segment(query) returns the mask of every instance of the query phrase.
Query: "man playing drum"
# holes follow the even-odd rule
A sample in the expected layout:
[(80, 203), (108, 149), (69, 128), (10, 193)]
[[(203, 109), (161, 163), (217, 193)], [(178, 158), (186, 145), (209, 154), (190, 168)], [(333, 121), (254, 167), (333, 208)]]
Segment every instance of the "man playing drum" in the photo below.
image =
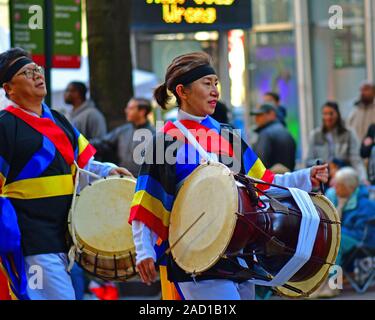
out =
[(4, 88), (12, 104), (0, 113), (0, 254), (3, 272), (7, 276), (13, 295), (18, 299), (45, 300), (75, 300), (75, 295), (70, 276), (67, 271), (68, 260), (67, 255), (68, 250), (66, 238), (68, 227), (68, 215), (74, 189), (74, 176), (78, 166), (103, 177), (110, 175), (131, 175), (126, 169), (94, 161), (95, 150), (79, 132), (59, 113), (51, 109), (42, 102), (46, 95), (45, 79), (42, 68), (36, 65), (22, 49), (15, 48), (0, 54), (0, 86)]
[[(137, 257), (137, 266), (143, 282), (150, 285), (156, 278), (155, 262), (161, 261), (160, 271), (164, 299), (211, 300), (225, 300), (254, 299), (255, 294), (254, 285), (249, 282), (238, 282), (204, 274), (193, 277), (189, 275), (176, 264), (170, 255), (164, 255), (169, 246), (168, 235), (170, 216), (179, 188), (182, 184), (202, 162), (201, 154), (205, 152), (215, 161), (233, 165), (232, 170), (268, 182), (284, 186), (298, 188), (309, 192), (321, 182), (326, 182), (328, 178), (328, 170), (326, 164), (284, 175), (274, 175), (266, 169), (258, 157), (239, 136), (230, 131), (224, 134), (228, 127), (220, 124), (210, 117), (214, 112), (219, 99), (218, 78), (212, 66), (211, 58), (207, 54), (199, 52), (177, 57), (168, 68), (164, 84), (155, 90), (155, 97), (160, 106), (165, 109), (170, 97), (168, 90), (175, 96), (179, 105), (178, 121), (174, 123), (169, 122), (154, 138), (152, 143), (146, 148), (145, 159), (139, 176), (130, 214)], [(233, 265), (222, 258), (212, 270), (232, 271)], [(204, 135), (209, 132), (210, 137), (206, 140)], [(176, 161), (169, 161), (172, 154)], [(259, 185), (260, 190), (268, 187)], [(162, 163), (160, 155), (165, 155)], [(223, 190), (217, 190), (218, 194)]]

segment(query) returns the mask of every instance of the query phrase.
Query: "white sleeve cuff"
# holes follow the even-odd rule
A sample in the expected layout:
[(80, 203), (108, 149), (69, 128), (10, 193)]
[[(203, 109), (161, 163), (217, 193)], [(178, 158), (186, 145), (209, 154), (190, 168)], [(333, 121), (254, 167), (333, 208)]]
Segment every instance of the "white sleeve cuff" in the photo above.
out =
[(157, 241), (158, 236), (153, 232), (142, 222), (136, 220), (132, 222), (133, 237), (136, 249), (136, 261), (137, 265), (142, 261), (146, 259), (151, 258), (156, 262), (156, 253), (154, 247)]
[(287, 173), (283, 175), (275, 175), (275, 177), (273, 183), (277, 185), (290, 188), (297, 188), (303, 190), (307, 192), (311, 192), (312, 190), (311, 173), (311, 168), (306, 168), (308, 169), (304, 169), (290, 173)]
[(109, 176), (110, 171), (113, 169), (117, 168), (117, 166), (115, 164), (106, 162), (106, 163), (99, 162), (94, 160), (94, 158), (91, 158), (88, 164), (85, 168), (85, 170), (92, 172), (102, 177), (106, 177)]

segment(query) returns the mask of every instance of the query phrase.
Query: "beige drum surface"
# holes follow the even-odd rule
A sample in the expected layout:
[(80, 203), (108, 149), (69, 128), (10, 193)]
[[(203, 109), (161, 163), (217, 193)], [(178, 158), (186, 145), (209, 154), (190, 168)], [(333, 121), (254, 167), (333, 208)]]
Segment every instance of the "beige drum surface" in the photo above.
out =
[[(173, 256), (176, 262), (185, 272), (197, 274), (206, 271), (215, 265), (225, 252), (233, 235), (237, 220), (238, 202), (238, 193), (235, 180), (229, 169), (225, 165), (218, 163), (201, 165), (193, 172), (184, 183), (179, 191), (172, 210), (170, 222), (169, 240)], [(204, 212), (205, 214), (177, 244), (173, 249), (173, 246), (180, 238), (194, 223)]]
[[(288, 282), (288, 284), (298, 289), (302, 290), (305, 294), (309, 295), (316, 291), (320, 286), (327, 278), (329, 273), (330, 265), (324, 264), (321, 268), (319, 272), (310, 278), (305, 281), (297, 282)], [(324, 196), (320, 195), (316, 195), (311, 197), (314, 204), (319, 207), (325, 212), (326, 218), (333, 222), (340, 222), (340, 219), (336, 209), (329, 199)], [(328, 256), (326, 260), (329, 263), (334, 264), (336, 260), (340, 245), (341, 237), (341, 229), (340, 224), (331, 224), (332, 239), (331, 244), (330, 250)], [(291, 298), (298, 298), (302, 296), (290, 290), (286, 289), (282, 287), (277, 287), (277, 291), (282, 295)]]
[(77, 200), (75, 208), (74, 219), (76, 235), (80, 245), (93, 252), (102, 255), (112, 256), (116, 254), (129, 253), (129, 251), (134, 251), (134, 246), (131, 227), (128, 223), (130, 208), (134, 193), (136, 184), (136, 180), (128, 177), (110, 177), (97, 181), (83, 189)]

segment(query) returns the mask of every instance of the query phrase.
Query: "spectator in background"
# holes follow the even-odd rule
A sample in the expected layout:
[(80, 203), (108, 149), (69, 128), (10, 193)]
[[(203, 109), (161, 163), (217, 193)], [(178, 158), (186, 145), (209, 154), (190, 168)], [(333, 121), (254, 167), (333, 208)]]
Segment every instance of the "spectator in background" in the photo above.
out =
[(363, 141), (367, 132), (367, 131), (371, 124), (375, 123), (375, 105), (374, 101), (375, 97), (375, 89), (374, 84), (366, 82), (361, 87), (361, 96), (359, 101), (355, 105), (354, 109), (349, 116), (348, 121), (348, 126), (353, 129), (356, 133), (360, 141)]
[[(360, 184), (356, 170), (350, 167), (346, 167), (339, 170), (336, 175), (334, 183), (334, 188), (327, 190), (326, 196), (330, 199), (337, 209), (341, 219), (341, 239), (340, 248), (336, 262), (337, 265), (341, 266), (343, 262), (343, 256), (347, 255), (357, 245), (363, 240), (366, 246), (375, 248), (375, 227), (366, 224), (371, 220), (375, 218), (375, 202), (369, 199), (369, 193), (367, 187)], [(314, 296), (317, 297), (324, 297), (326, 298), (335, 296), (339, 294), (339, 290), (331, 290), (327, 282)]]
[(81, 82), (71, 82), (67, 87), (64, 95), (65, 103), (74, 107), (70, 115), (70, 120), (75, 127), (89, 140), (95, 138), (99, 138), (105, 135), (107, 131), (106, 123), (105, 119), (103, 115), (95, 106), (94, 102), (86, 99), (87, 92), (87, 88), (85, 84)]
[(283, 106), (281, 104), (281, 100), (279, 94), (273, 92), (269, 92), (264, 95), (263, 99), (266, 104), (272, 104), (276, 107), (277, 113), (277, 117), (280, 122), (286, 127), (287, 109)]
[(375, 123), (369, 127), (369, 128), (365, 138), (362, 143), (361, 150), (361, 157), (364, 159), (368, 159), (368, 174), (371, 184), (375, 185)]
[(284, 126), (280, 122), (277, 117), (277, 109), (272, 105), (268, 104), (264, 104), (250, 114), (255, 117), (255, 121), (258, 127), (255, 131), (258, 135), (258, 139), (254, 146), (254, 151), (258, 154), (264, 165), (272, 171), (272, 167), (281, 165), (285, 167), (290, 171), (293, 171), (295, 167), (296, 149), (296, 144), (293, 138)]
[(142, 141), (134, 141), (133, 137), (136, 131), (140, 129), (145, 129), (149, 130), (153, 133), (155, 133), (155, 129), (148, 120), (148, 115), (152, 112), (152, 107), (149, 100), (137, 98), (133, 98), (129, 102), (127, 106), (124, 110), (128, 123), (122, 126), (117, 128), (103, 137), (94, 139), (89, 142), (100, 152), (116, 152), (120, 163), (127, 164), (127, 168), (136, 178), (138, 175), (141, 161), (139, 159), (135, 159), (133, 154), (135, 149)]
[(338, 171), (343, 168), (349, 166), (349, 164), (344, 161), (334, 158), (329, 164), (329, 178), (328, 185), (329, 187), (333, 187), (334, 185), (334, 179)]
[(229, 123), (228, 110), (227, 106), (222, 102), (220, 101), (218, 101), (214, 114), (212, 115), (212, 119), (213, 118), (220, 123), (227, 124)]
[(341, 116), (338, 104), (335, 102), (327, 102), (322, 109), (322, 126), (313, 130), (310, 136), (308, 154), (306, 162), (306, 166), (310, 166), (312, 164), (316, 164), (317, 159), (329, 164), (335, 159), (340, 161), (355, 168), (362, 182), (367, 183), (367, 176), (364, 164), (359, 154), (360, 152), (360, 145), (356, 135), (352, 130), (346, 128)]

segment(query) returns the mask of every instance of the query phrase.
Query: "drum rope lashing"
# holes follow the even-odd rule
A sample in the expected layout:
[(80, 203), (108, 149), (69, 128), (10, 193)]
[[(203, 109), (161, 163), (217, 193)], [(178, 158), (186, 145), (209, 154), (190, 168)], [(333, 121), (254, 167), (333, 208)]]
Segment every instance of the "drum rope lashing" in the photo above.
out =
[(68, 253), (69, 263), (67, 270), (70, 273), (74, 266), (76, 254), (80, 254), (82, 253), (82, 249), (78, 246), (78, 243), (76, 235), (75, 214), (76, 200), (78, 196), (79, 182), (81, 173), (83, 173), (94, 178), (98, 179), (102, 178), (101, 177), (93, 173), (86, 170), (80, 168), (76, 161), (74, 161), (74, 164), (76, 168), (75, 183), (74, 193), (73, 195), (71, 213), (71, 222), (70, 220), (71, 228), (71, 236), (73, 243)]

